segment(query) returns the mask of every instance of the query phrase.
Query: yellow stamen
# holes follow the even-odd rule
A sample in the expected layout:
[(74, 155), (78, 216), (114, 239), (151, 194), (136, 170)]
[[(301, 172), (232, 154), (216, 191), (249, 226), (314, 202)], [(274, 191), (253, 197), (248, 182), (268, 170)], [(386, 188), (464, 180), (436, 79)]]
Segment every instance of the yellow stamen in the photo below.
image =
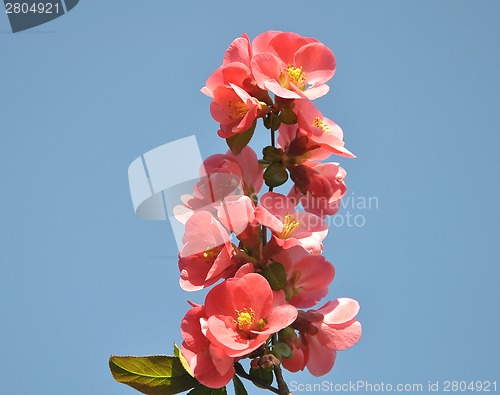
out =
[(249, 108), (244, 102), (240, 101), (235, 102), (230, 100), (229, 102), (228, 100), (228, 117), (232, 120), (237, 120), (241, 119), (248, 113), (249, 109)]
[(213, 263), (213, 262), (220, 252), (220, 248), (214, 247), (216, 248), (213, 248), (209, 246), (208, 245), (206, 249), (203, 253), (203, 256), (207, 262), (208, 263)]
[(237, 324), (239, 330), (248, 330), (251, 325), (253, 324), (255, 315), (253, 309), (250, 308), (249, 310), (245, 308), (241, 311), (235, 310), (238, 315), (238, 316), (233, 322)]
[(324, 119), (318, 116), (313, 120), (312, 126), (320, 129), (325, 133), (331, 134), (332, 132), (329, 128), (327, 123), (324, 120)]
[(263, 330), (263, 329), (267, 324), (267, 319), (263, 319), (261, 318), (258, 323), (257, 325), (259, 330)]
[(281, 233), (277, 236), (281, 239), (286, 239), (292, 236), (295, 231), (302, 225), (302, 222), (295, 220), (297, 219), (288, 213), (285, 216), (283, 223), (283, 229)]
[(290, 83), (292, 83), (296, 86), (301, 90), (305, 90), (306, 86), (306, 78), (305, 74), (302, 69), (302, 66), (296, 67), (294, 65), (290, 65), (284, 69), (280, 77), (280, 81), (283, 87), (288, 88), (286, 89), (291, 89)]

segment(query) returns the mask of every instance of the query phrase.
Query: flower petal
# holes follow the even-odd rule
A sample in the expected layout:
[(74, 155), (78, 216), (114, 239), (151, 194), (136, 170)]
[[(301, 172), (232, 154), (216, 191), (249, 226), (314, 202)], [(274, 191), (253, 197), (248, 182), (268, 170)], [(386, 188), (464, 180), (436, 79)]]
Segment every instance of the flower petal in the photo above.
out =
[(328, 325), (342, 325), (349, 322), (356, 317), (358, 313), (360, 308), (359, 304), (356, 300), (348, 298), (340, 298), (335, 300), (327, 302), (326, 304), (316, 311), (324, 315), (324, 323)]
[(304, 353), (301, 348), (296, 348), (292, 346), (292, 358), (282, 358), (282, 364), (284, 368), (291, 372), (295, 372), (302, 371), (305, 367), (306, 363), (305, 362), (305, 358)]
[(270, 335), (277, 332), (293, 323), (297, 317), (297, 309), (293, 306), (289, 304), (274, 307), (271, 312), (267, 317), (268, 321), (268, 325), (266, 327), (263, 331), (255, 332), (253, 333), (266, 334)]
[(253, 41), (252, 42), (252, 47), (254, 54), (255, 55), (259, 53), (268, 51), (269, 42), (277, 35), (283, 33), (280, 31), (275, 31), (271, 30), (263, 33), (255, 37)]
[(360, 340), (362, 332), (362, 327), (360, 321), (355, 321), (347, 327), (337, 328), (326, 325), (322, 325), (320, 330), (317, 335), (319, 341), (328, 349), (340, 351), (351, 347)]
[(202, 384), (210, 388), (220, 388), (226, 386), (235, 374), (234, 368), (230, 368), (224, 375), (219, 374), (213, 361), (211, 355), (204, 350), (196, 354), (196, 355), (190, 362), (190, 366), (196, 379)]
[(224, 55), (223, 64), (238, 62), (242, 63), (250, 67), (251, 51), (250, 43), (248, 37), (245, 33), (243, 36), (235, 39), (229, 46)]
[(316, 42), (302, 46), (295, 54), (295, 64), (298, 66), (302, 66), (306, 77), (307, 83), (315, 87), (323, 84), (333, 77), (335, 72), (336, 64), (335, 58), (332, 51), (322, 43)]
[(262, 89), (266, 89), (265, 82), (268, 81), (277, 81), (282, 70), (282, 64), (279, 58), (269, 53), (264, 53), (253, 56), (255, 57), (252, 60), (252, 71), (256, 82), (258, 86)]
[(237, 235), (241, 234), (247, 227), (247, 226), (255, 221), (254, 205), (248, 196), (242, 195), (244, 196), (229, 196), (224, 199), (218, 210), (218, 217), (222, 224), (229, 230)]
[(336, 359), (336, 352), (329, 349), (323, 346), (319, 341), (316, 336), (306, 336), (308, 341), (309, 357), (307, 363), (307, 368), (311, 374), (317, 377), (324, 375), (330, 371), (333, 367)]
[[(297, 33), (291, 32), (285, 32), (275, 36), (269, 43), (268, 49), (274, 51), (281, 60), (286, 65), (294, 64), (294, 56), (299, 49), (309, 43), (313, 42), (317, 42), (317, 40), (313, 38), (307, 37), (303, 37)], [(296, 64), (295, 66), (300, 66), (300, 64)]]
[(242, 311), (245, 309), (252, 309), (257, 320), (267, 317), (272, 308), (273, 301), (271, 288), (265, 278), (259, 274), (254, 273), (250, 273), (240, 278), (231, 278), (216, 286), (207, 294), (205, 302), (205, 310), (208, 317), (215, 315), (219, 315), (235, 317), (236, 311)]
[(209, 352), (214, 365), (218, 373), (223, 376), (229, 372), (233, 368), (234, 362), (234, 358), (227, 356), (221, 348), (219, 348), (212, 344), (210, 344), (209, 348)]

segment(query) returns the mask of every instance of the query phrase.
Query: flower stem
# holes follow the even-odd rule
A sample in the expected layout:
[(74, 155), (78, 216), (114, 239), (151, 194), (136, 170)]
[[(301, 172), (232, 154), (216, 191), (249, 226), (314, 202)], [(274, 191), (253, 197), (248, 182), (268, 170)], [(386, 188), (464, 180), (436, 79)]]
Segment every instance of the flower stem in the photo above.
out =
[[(262, 226), (262, 243), (264, 247), (267, 243), (267, 228), (264, 226)], [(271, 130), (271, 143), (272, 147), (275, 147), (276, 144), (275, 139), (275, 131)], [(273, 191), (273, 187), (269, 187), (268, 191), (271, 192)]]
[[(291, 395), (288, 386), (283, 377), (282, 369), (281, 368), (281, 364), (274, 366), (274, 374), (276, 378), (278, 385), (279, 392), (276, 392), (280, 395)], [(276, 139), (275, 130), (271, 130), (271, 143), (272, 147), (276, 148)], [(278, 342), (277, 334), (273, 334), (271, 342), (273, 346)], [(273, 192), (273, 187), (269, 187), (269, 192)], [(265, 237), (267, 232), (263, 231)], [(263, 240), (267, 239), (263, 236)]]
[[(281, 364), (274, 366), (274, 372), (278, 385), (279, 391), (279, 395), (291, 395), (287, 384), (284, 378), (282, 373)], [(278, 334), (274, 334), (272, 337), (272, 342), (273, 346), (278, 342), (277, 335)]]

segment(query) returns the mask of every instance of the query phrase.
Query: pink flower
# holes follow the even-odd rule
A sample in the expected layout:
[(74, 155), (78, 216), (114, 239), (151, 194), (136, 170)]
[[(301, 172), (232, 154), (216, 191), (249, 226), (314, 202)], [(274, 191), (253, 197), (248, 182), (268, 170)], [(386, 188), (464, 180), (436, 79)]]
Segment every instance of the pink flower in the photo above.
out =
[(214, 71), (212, 75), (206, 80), (206, 86), (201, 89), (201, 92), (210, 97), (214, 98), (214, 91), (221, 86), (227, 86), (231, 83), (243, 88), (248, 92), (251, 91), (254, 83), (254, 78), (250, 69), (245, 64), (237, 62), (224, 64)]
[(228, 87), (232, 84), (236, 85), (246, 91), (250, 95), (254, 97), (263, 99), (268, 96), (266, 92), (258, 87), (253, 76), (251, 69), (252, 49), (247, 35), (245, 33), (243, 36), (236, 39), (229, 46), (224, 56), (223, 63), (206, 81), (206, 86), (201, 89), (202, 93), (213, 98), (215, 90), (220, 86), (224, 86)]
[(355, 157), (351, 152), (344, 147), (343, 132), (341, 128), (333, 121), (323, 116), (323, 115), (314, 105), (310, 100), (301, 100), (295, 102), (298, 118), (298, 125), (301, 133), (305, 133), (311, 140), (325, 149), (337, 155), (354, 158)]
[(321, 376), (327, 373), (332, 369), (335, 362), (337, 352), (351, 347), (359, 341), (362, 332), (361, 325), (355, 318), (360, 309), (357, 301), (347, 298), (341, 298), (336, 300), (327, 302), (324, 306), (317, 310), (311, 310), (307, 312), (300, 312), (294, 327), (300, 331), (300, 346), (292, 344), (295, 348), (292, 352), (299, 350), (304, 355), (302, 368), (296, 362), (288, 365), (287, 359), (283, 359), (283, 366), (291, 371), (301, 370), (306, 366), (311, 374), (315, 376)]
[(345, 170), (336, 163), (321, 163), (310, 161), (306, 161), (303, 167), (309, 168), (311, 173), (311, 180), (316, 180), (316, 182), (308, 182), (308, 180), (304, 183), (305, 193), (302, 193), (298, 184), (293, 186), (288, 196), (298, 204), (300, 202), (306, 211), (314, 214), (322, 218), (328, 215), (333, 215), (339, 210), (340, 206), (341, 198), (346, 194), (347, 188), (344, 182), (346, 174)]
[(230, 232), (234, 232), (237, 236), (245, 231), (249, 225), (256, 225), (255, 216), (255, 207), (249, 196), (229, 196), (224, 199), (217, 211), (217, 215), (221, 222)]
[(192, 291), (201, 289), (213, 284), (223, 277), (224, 277), (227, 271), (234, 271), (232, 259), (234, 249), (229, 240), (229, 236), (227, 231), (217, 219), (210, 213), (206, 211), (197, 211), (190, 217), (186, 223), (185, 233), (183, 239), (184, 244), (179, 254), (180, 284), (181, 288), (187, 291)]
[(304, 249), (313, 254), (320, 254), (323, 248), (322, 241), (326, 236), (328, 232), (327, 224), (319, 217), (310, 213), (296, 211), (294, 202), (283, 195), (272, 192), (268, 192), (263, 195), (260, 202), (255, 211), (257, 221), (271, 230), (276, 243), (284, 249), (287, 249), (300, 244)]
[(273, 260), (282, 264), (286, 270), (287, 278), (287, 284), (285, 291), (288, 302), (298, 308), (306, 308), (314, 306), (324, 297), (328, 294), (328, 287), (333, 280), (335, 275), (335, 271), (334, 266), (321, 255), (312, 255), (298, 245), (289, 249), (283, 250), (280, 254), (273, 256)]
[(239, 165), (233, 159), (226, 155), (216, 154), (208, 158), (204, 161), (200, 171), (200, 179), (194, 187), (192, 194), (185, 194), (181, 196), (182, 204), (175, 207), (173, 211), (175, 216), (181, 223), (185, 223), (196, 211), (204, 211), (215, 212), (224, 198), (234, 194), (239, 195), (243, 194), (242, 175), (242, 171)]
[(331, 50), (315, 39), (301, 36), (295, 33), (266, 32), (263, 37), (257, 37), (254, 41), (257, 50), (252, 59), (252, 70), (257, 84), (260, 88), (269, 90), (278, 96), (287, 99), (298, 99), (306, 97), (312, 100), (322, 96), (328, 92), (329, 88), (325, 83), (332, 77), (335, 71), (335, 59)]
[(213, 93), (213, 100), (210, 107), (210, 111), (213, 118), (220, 123), (220, 129), (218, 133), (221, 138), (228, 138), (245, 131), (249, 129), (257, 118), (263, 116), (267, 110), (267, 106), (261, 104), (258, 99), (252, 97), (244, 90), (233, 84), (228, 84), (231, 86), (222, 85), (217, 87)]
[(314, 169), (314, 165), (318, 162), (309, 161), (299, 165), (286, 166), (290, 172), (290, 176), (294, 183), (294, 188), (304, 194), (311, 194), (316, 197), (327, 198), (331, 196), (333, 192), (331, 185), (327, 178), (323, 176), (320, 172)]
[(282, 358), (282, 366), (291, 372), (296, 372), (300, 371), (304, 369), (306, 365), (306, 357), (302, 348), (302, 344), (297, 335), (292, 327), (289, 327), (279, 332), (279, 341), (284, 343), (288, 345), (292, 352), (291, 358)]
[(297, 309), (289, 304), (275, 305), (275, 297), (267, 281), (259, 274), (249, 273), (242, 276), (229, 279), (213, 288), (207, 295), (205, 302), (205, 308), (206, 318), (200, 318), (202, 331), (210, 343), (223, 350), (226, 355), (232, 357), (241, 357), (255, 350), (267, 341), (270, 335), (290, 325), (295, 319), (297, 315)]
[(299, 164), (307, 160), (323, 160), (331, 156), (332, 152), (323, 148), (322, 146), (315, 142), (304, 133), (300, 131), (297, 124), (291, 125), (281, 124), (278, 137), (278, 144), (285, 152), (285, 160), (289, 163)]
[(181, 350), (183, 355), (186, 359), (195, 378), (202, 384), (211, 388), (218, 388), (223, 387), (231, 380), (235, 373), (234, 366), (234, 358), (228, 356), (219, 348), (208, 341), (201, 331), (200, 320), (206, 316), (204, 306), (195, 306), (188, 311), (181, 323), (181, 333), (184, 340), (181, 346)]
[(228, 196), (245, 194), (251, 196), (255, 193), (259, 192), (263, 183), (263, 170), (258, 161), (257, 156), (253, 150), (247, 145), (238, 155), (234, 155), (230, 150), (225, 154), (219, 154), (213, 155), (204, 160), (203, 164), (200, 170), (200, 181), (195, 185), (192, 196), (187, 194), (181, 197), (183, 204), (179, 205), (174, 208), (174, 213), (176, 217), (181, 223), (185, 223), (192, 216), (194, 212), (203, 210), (215, 213), (223, 200)]
[(283, 358), (282, 363), (283, 367), (291, 372), (296, 372), (301, 371), (305, 368), (306, 364), (306, 356), (300, 345), (300, 340), (299, 342), (299, 346), (292, 344), (289, 345), (291, 349), (292, 353), (291, 358)]
[(250, 69), (251, 65), (252, 49), (249, 38), (247, 34), (243, 34), (242, 36), (235, 39), (229, 46), (224, 55), (223, 60), (223, 64), (239, 63), (243, 64)]
[(250, 147), (246, 145), (238, 155), (233, 154), (229, 149), (225, 155), (232, 159), (240, 166), (241, 172), (241, 178), (243, 183), (244, 193), (248, 196), (259, 193), (263, 184), (263, 167), (259, 164), (257, 156), (254, 150)]

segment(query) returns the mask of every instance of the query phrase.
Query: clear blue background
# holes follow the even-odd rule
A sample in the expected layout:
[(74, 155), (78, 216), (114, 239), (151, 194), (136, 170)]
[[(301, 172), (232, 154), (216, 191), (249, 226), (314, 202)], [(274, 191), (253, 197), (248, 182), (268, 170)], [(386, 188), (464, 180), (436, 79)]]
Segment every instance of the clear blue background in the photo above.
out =
[[(245, 32), (252, 37), (268, 29), (291, 31), (317, 38), (334, 50), (338, 70), (331, 83), (331, 93), (317, 102), (321, 110), (344, 128), (347, 145), (359, 158), (352, 160), (339, 158), (348, 173), (349, 192), (361, 197), (378, 197), (378, 209), (350, 211), (365, 216), (365, 227), (335, 227), (327, 238), (325, 253), (338, 269), (329, 297), (349, 296), (360, 300), (364, 335), (355, 347), (339, 354), (333, 371), (319, 380), (306, 373), (285, 376), (300, 383), (366, 381), (373, 383), (425, 383), (437, 380), (500, 380), (499, 201), (500, 2), (493, 1), (381, 1), (241, 2), (85, 0), (64, 17), (23, 33), (11, 34), (6, 14), (0, 15), (0, 394), (43, 394), (132, 394), (136, 391), (114, 382), (106, 366), (109, 355), (171, 353), (173, 342), (181, 342), (178, 325), (188, 306), (184, 300), (203, 298), (179, 290), (174, 237), (167, 223), (141, 221), (134, 216), (128, 188), (127, 167), (137, 156), (164, 143), (196, 133), (203, 156), (226, 150), (225, 142), (216, 137), (217, 124), (209, 116), (209, 100), (199, 92), (209, 74), (220, 64), (224, 50), (232, 39)], [(255, 141), (260, 147), (268, 141), (262, 127)]]

